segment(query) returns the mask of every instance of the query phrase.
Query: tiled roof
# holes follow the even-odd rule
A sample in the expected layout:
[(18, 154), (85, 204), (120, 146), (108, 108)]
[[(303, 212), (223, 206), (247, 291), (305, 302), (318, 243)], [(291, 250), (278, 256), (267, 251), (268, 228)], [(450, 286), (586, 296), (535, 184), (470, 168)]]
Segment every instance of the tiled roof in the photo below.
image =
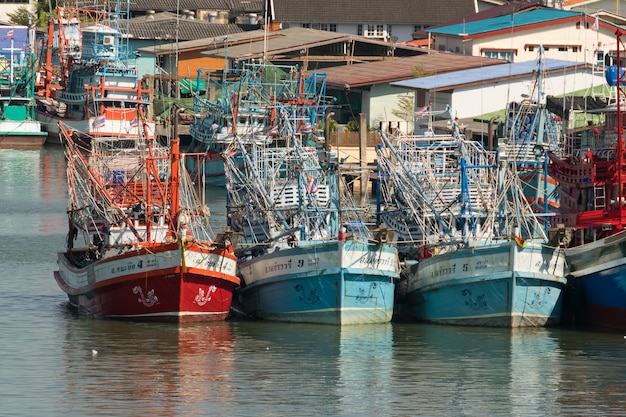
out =
[(233, 33), (238, 33), (258, 29), (258, 25), (227, 24), (209, 23), (205, 21), (184, 19), (177, 18), (176, 14), (167, 12), (156, 13), (150, 18), (142, 16), (134, 18), (129, 21), (130, 25), (130, 33), (133, 38), (140, 39), (167, 39), (183, 41), (224, 36)]
[(162, 11), (203, 10), (230, 10), (243, 13), (251, 12), (258, 13), (264, 11), (264, 0), (248, 0), (244, 1), (228, 0), (133, 0), (130, 5), (131, 11), (145, 11), (149, 10)]
[(416, 24), (425, 24), (432, 25), (474, 13), (476, 12), (474, 0), (334, 0), (309, 0), (305, 1), (293, 0), (273, 0), (275, 11), (275, 20), (281, 22), (341, 23)]
[(461, 71), (476, 68), (483, 68), (504, 63), (505, 61), (481, 57), (430, 51), (431, 53), (417, 56), (377, 62), (355, 64), (347, 66), (340, 66), (324, 69), (327, 75), (327, 86), (342, 89), (386, 83), (414, 78), (414, 71), (417, 67), (426, 74), (440, 74), (455, 71)]

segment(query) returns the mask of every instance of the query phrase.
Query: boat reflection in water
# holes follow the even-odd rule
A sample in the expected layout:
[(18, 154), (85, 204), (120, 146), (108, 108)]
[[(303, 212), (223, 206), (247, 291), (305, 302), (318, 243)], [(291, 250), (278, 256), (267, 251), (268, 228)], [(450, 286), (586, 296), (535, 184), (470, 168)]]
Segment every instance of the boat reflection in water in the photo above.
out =
[[(419, 325), (419, 331), (412, 331), (408, 325), (394, 327), (394, 340), (395, 354), (392, 363), (404, 364), (403, 368), (394, 369), (392, 377), (399, 389), (395, 394), (401, 397), (418, 394), (413, 412), (422, 415), (439, 415), (442, 411), (442, 404), (446, 404), (445, 415), (536, 415), (553, 414), (561, 408), (558, 392), (564, 382), (562, 365), (564, 352), (559, 349), (558, 337), (552, 335), (551, 330), (543, 328), (491, 328), (432, 325)], [(416, 350), (423, 352), (409, 361), (400, 357)]]
[[(96, 405), (96, 409), (89, 409), (88, 414), (95, 415), (106, 412), (109, 406), (119, 410), (119, 404), (132, 403), (135, 410), (141, 408), (144, 415), (178, 415), (178, 409), (202, 409), (205, 402), (225, 405), (232, 401), (234, 387), (237, 382), (233, 375), (236, 353), (230, 324), (223, 322), (175, 324), (167, 323), (143, 323), (88, 319), (67, 320), (67, 333), (62, 359), (67, 362), (64, 367), (66, 380), (64, 396), (68, 404), (77, 407), (85, 400), (85, 390), (89, 391), (90, 403)], [(89, 386), (79, 386), (76, 381), (91, 381)], [(106, 378), (93, 378), (97, 374), (106, 375)]]
[(332, 326), (324, 325), (259, 321), (234, 323), (233, 331), (237, 336), (237, 354), (239, 358), (256, 358), (239, 361), (236, 374), (245, 383), (248, 394), (245, 399), (239, 399), (238, 410), (246, 408), (272, 410), (267, 415), (293, 415), (296, 404), (299, 411), (294, 414), (327, 416), (334, 415), (393, 415), (389, 405), (390, 392), (393, 388), (391, 376), (394, 351), (393, 342), (393, 326), (389, 324), (370, 324), (351, 326)]

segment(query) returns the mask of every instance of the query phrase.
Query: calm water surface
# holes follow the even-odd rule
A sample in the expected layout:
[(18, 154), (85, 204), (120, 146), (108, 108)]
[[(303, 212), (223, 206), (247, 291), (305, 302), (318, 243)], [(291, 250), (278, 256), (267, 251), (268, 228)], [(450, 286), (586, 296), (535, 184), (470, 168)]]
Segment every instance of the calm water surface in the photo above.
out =
[[(0, 150), (0, 416), (442, 416), (601, 416), (626, 414), (626, 341), (623, 334), (557, 329), (510, 330), (435, 326), (413, 323), (343, 327), (281, 324), (245, 321), (183, 326), (99, 321), (77, 316), (67, 309), (66, 298), (53, 279), (57, 252), (63, 248), (65, 236), (65, 168), (61, 149), (53, 146), (38, 150)], [(224, 198), (220, 189), (212, 189), (211, 205), (217, 230), (224, 215)]]

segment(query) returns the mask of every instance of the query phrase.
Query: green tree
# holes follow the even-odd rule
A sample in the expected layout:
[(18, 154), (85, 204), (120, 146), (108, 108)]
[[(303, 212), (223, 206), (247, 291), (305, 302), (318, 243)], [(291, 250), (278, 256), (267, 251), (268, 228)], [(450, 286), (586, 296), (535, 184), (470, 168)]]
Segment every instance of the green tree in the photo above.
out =
[[(397, 107), (392, 110), (392, 114), (402, 120), (410, 124), (412, 124), (414, 120), (415, 104), (415, 99), (414, 90), (402, 95), (398, 98)], [(420, 78), (432, 75), (434, 75), (434, 71), (428, 71), (422, 67), (416, 66), (411, 69), (412, 75), (416, 78)]]
[(32, 15), (29, 9), (25, 6), (21, 6), (13, 13), (7, 13), (10, 22), (16, 25), (24, 26), (28, 26), (31, 22)]
[(358, 132), (360, 127), (359, 124), (360, 123), (355, 120), (350, 120), (346, 125), (346, 130), (350, 132)]
[(414, 113), (415, 109), (414, 102), (414, 93), (412, 91), (402, 95), (398, 98), (397, 107), (392, 110), (392, 114), (402, 120), (412, 123), (414, 118)]
[[(37, 27), (43, 27), (47, 26), (49, 18), (51, 14), (50, 10), (53, 10), (52, 15), (56, 9), (56, 0), (37, 0), (33, 11), (27, 6), (21, 6), (13, 13), (6, 13), (12, 23), (19, 25), (27, 26), (31, 23), (35, 23)], [(32, 21), (28, 19), (33, 19)]]

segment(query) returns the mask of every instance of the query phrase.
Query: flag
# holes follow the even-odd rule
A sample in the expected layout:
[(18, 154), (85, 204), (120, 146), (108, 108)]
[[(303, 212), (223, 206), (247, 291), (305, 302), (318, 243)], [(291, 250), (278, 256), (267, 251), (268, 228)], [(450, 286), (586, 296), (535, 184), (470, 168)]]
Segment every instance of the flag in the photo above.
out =
[(105, 115), (100, 115), (94, 119), (92, 126), (94, 128), (99, 128), (104, 126), (106, 121), (106, 119)]
[(317, 194), (319, 190), (316, 182), (312, 176), (309, 176), (307, 182), (307, 190), (308, 194), (312, 195), (316, 195)]
[(130, 127), (133, 128), (137, 126), (138, 125), (138, 121), (137, 118), (134, 118), (134, 119), (130, 121)]
[(10, 29), (6, 34), (4, 38), (4, 40), (11, 39), (15, 38), (14, 37), (14, 30), (12, 29)]
[(311, 123), (307, 123), (300, 128), (300, 132), (304, 134), (308, 134), (312, 133), (312, 128)]
[(429, 110), (429, 104), (427, 104), (417, 110), (416, 113), (419, 116), (424, 116)]
[(268, 135), (273, 136), (277, 136), (279, 134), (279, 130), (278, 126), (273, 126), (268, 133)]
[(599, 20), (597, 15), (595, 18), (595, 21), (591, 28), (592, 30), (597, 31), (599, 30)]
[(526, 247), (527, 245), (527, 240), (520, 237), (514, 235), (514, 239), (518, 247), (522, 248), (522, 249)]

